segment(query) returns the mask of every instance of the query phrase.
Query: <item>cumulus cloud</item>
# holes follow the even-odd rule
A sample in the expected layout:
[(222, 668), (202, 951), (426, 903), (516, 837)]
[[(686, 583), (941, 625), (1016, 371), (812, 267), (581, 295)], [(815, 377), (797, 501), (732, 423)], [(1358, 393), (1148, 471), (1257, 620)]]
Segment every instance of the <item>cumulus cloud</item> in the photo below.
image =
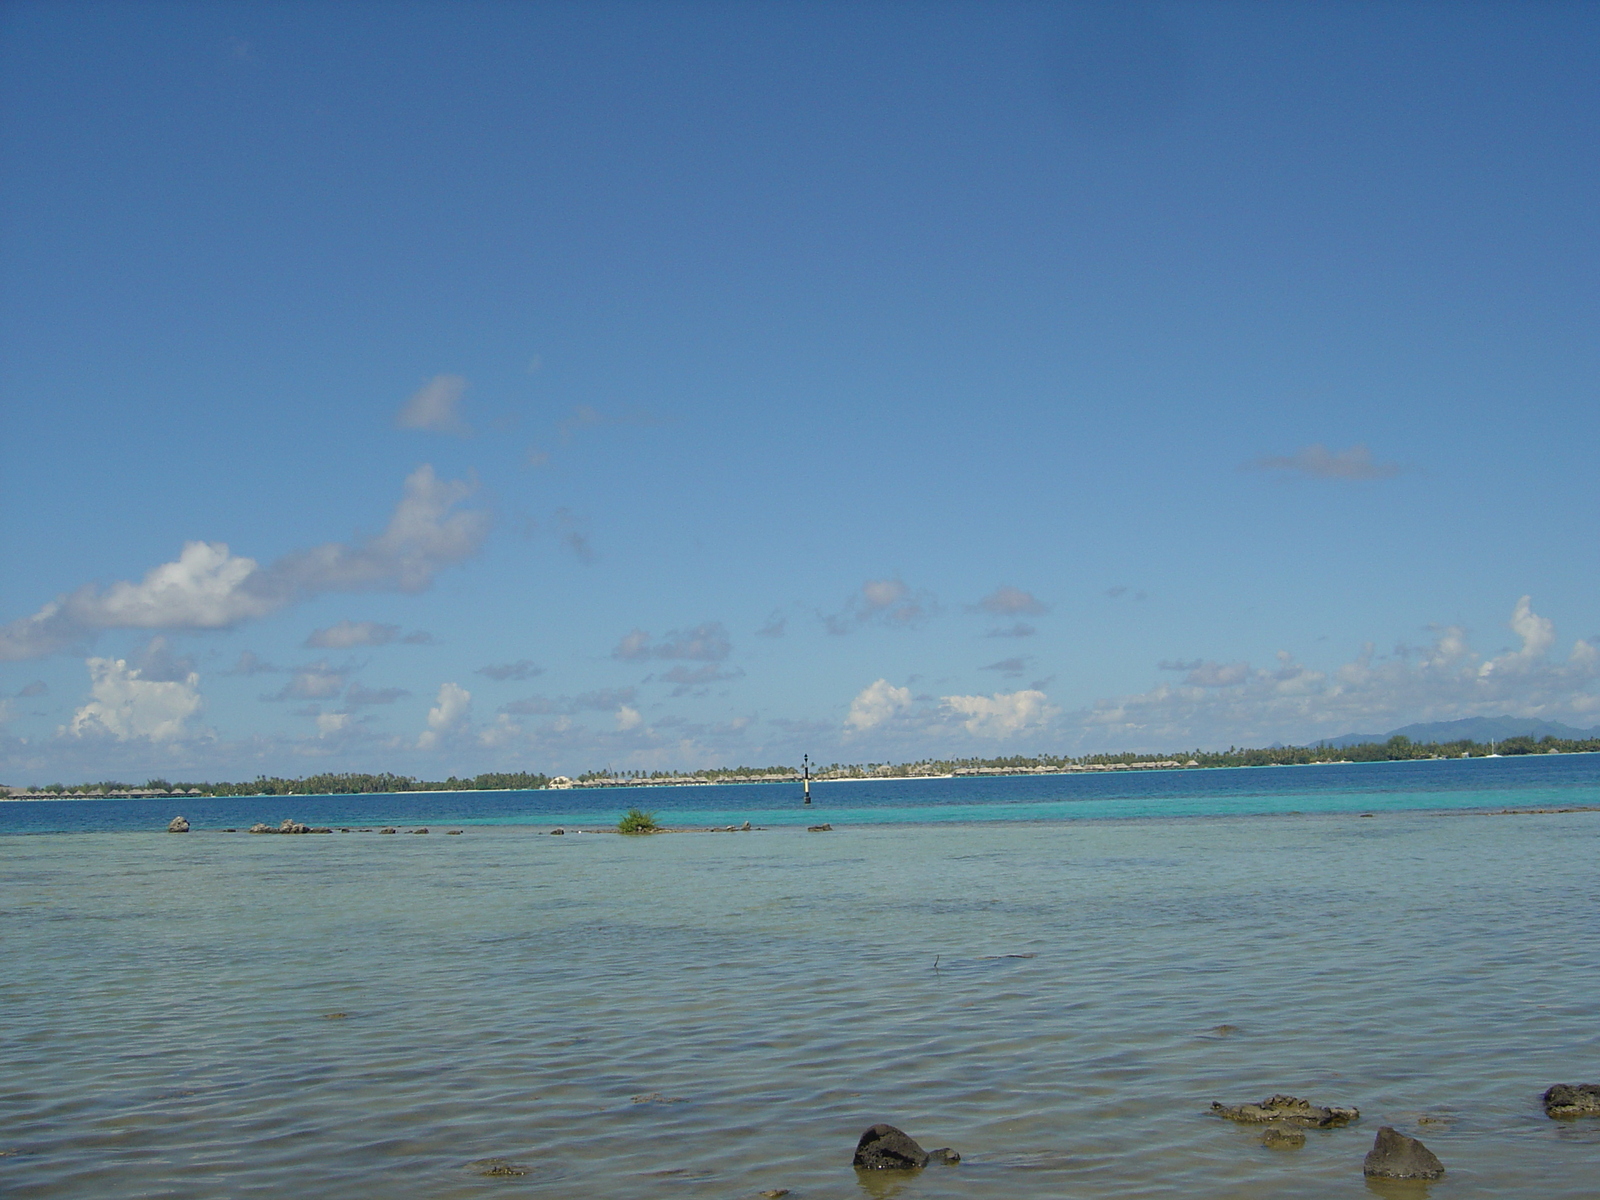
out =
[(1368, 446), (1357, 444), (1344, 451), (1333, 453), (1320, 443), (1308, 446), (1291, 456), (1263, 457), (1245, 465), (1243, 469), (1284, 471), (1321, 479), (1354, 481), (1390, 478), (1400, 474), (1402, 469), (1398, 464), (1374, 462)]
[(968, 732), (982, 736), (1002, 738), (1045, 724), (1061, 710), (1049, 704), (1045, 693), (1033, 688), (1010, 693), (996, 693), (992, 696), (972, 695), (955, 695), (942, 697), (944, 707), (959, 717)]
[(680, 659), (709, 662), (723, 661), (731, 652), (732, 646), (725, 626), (720, 622), (707, 622), (686, 631), (672, 630), (658, 642), (652, 642), (650, 633), (636, 628), (622, 638), (612, 652), (612, 657), (627, 661), (641, 661), (651, 659)]
[(121, 580), (103, 589), (91, 583), (51, 601), (37, 613), (0, 628), (0, 662), (36, 658), (80, 644), (109, 629), (222, 629), (265, 616), (319, 593), (391, 590), (414, 593), (428, 587), (438, 571), (476, 554), (488, 532), (490, 516), (481, 510), (457, 511), (457, 507), (475, 488), (469, 481), (441, 481), (426, 463), (407, 477), (402, 497), (383, 533), (351, 543), (331, 543), (286, 556), (264, 567), (252, 558), (233, 555), (225, 543), (187, 542), (177, 560), (152, 568), (138, 584)]
[(306, 639), (305, 646), (315, 648), (344, 649), (365, 645), (386, 645), (400, 638), (400, 626), (369, 621), (343, 620), (330, 627), (316, 630)]
[(931, 595), (925, 591), (915, 593), (899, 578), (867, 580), (858, 592), (849, 598), (841, 612), (823, 616), (824, 625), (830, 634), (843, 635), (856, 628), (868, 625), (908, 628), (919, 624), (936, 610), (937, 606)]
[(881, 678), (865, 688), (852, 700), (845, 722), (855, 731), (864, 731), (878, 726), (906, 712), (911, 708), (912, 696), (909, 688), (892, 686), (886, 679)]
[(1487, 676), (1493, 673), (1521, 672), (1536, 667), (1555, 643), (1554, 625), (1549, 619), (1540, 617), (1531, 611), (1531, 596), (1524, 595), (1515, 606), (1508, 626), (1524, 641), (1522, 647), (1518, 650), (1484, 662), (1479, 670), (1480, 676)]
[(973, 605), (966, 606), (968, 612), (980, 612), (1001, 616), (1043, 615), (1049, 611), (1048, 607), (1027, 591), (1006, 585), (1002, 585)]
[(277, 694), (261, 697), (267, 700), (281, 701), (294, 699), (311, 700), (325, 699), (336, 695), (343, 690), (349, 671), (345, 669), (332, 667), (325, 659), (314, 663), (293, 669), (288, 683)]
[(1488, 659), (1474, 651), (1464, 630), (1453, 625), (1436, 628), (1433, 643), (1418, 653), (1380, 659), (1370, 642), (1351, 660), (1326, 673), (1301, 664), (1282, 651), (1273, 667), (1201, 662), (1162, 664), (1188, 673), (1183, 683), (1101, 702), (1077, 716), (1089, 736), (1106, 743), (1169, 746), (1215, 743), (1262, 744), (1274, 740), (1305, 742), (1352, 732), (1370, 732), (1408, 723), (1505, 714), (1590, 723), (1600, 711), (1600, 655), (1588, 641), (1576, 641), (1564, 661), (1551, 653), (1557, 642), (1552, 623), (1533, 612), (1529, 597), (1518, 600), (1507, 624), (1522, 640), (1521, 648)]
[(466, 436), (472, 432), (462, 420), (457, 411), (468, 382), (460, 376), (440, 374), (434, 377), (410, 397), (397, 414), (396, 423), (400, 428), (420, 430)]
[(419, 736), (418, 747), (422, 749), (431, 749), (438, 745), (440, 738), (454, 730), (464, 720), (470, 707), (471, 693), (454, 682), (446, 682), (441, 685), (434, 705), (427, 714), (428, 729)]
[(617, 731), (627, 731), (637, 728), (642, 722), (642, 716), (635, 708), (624, 705), (618, 708), (615, 715)]
[(486, 665), (477, 669), (477, 673), (499, 682), (511, 680), (523, 681), (544, 673), (544, 669), (526, 658), (514, 662)]
[(326, 738), (347, 730), (351, 724), (351, 715), (343, 712), (318, 713), (315, 719), (319, 736)]
[(185, 679), (157, 681), (143, 679), (141, 670), (120, 659), (92, 658), (85, 661), (91, 677), (91, 701), (76, 711), (67, 729), (74, 738), (104, 734), (121, 741), (143, 739), (155, 742), (171, 741), (188, 734), (187, 722), (201, 706), (198, 675), (191, 672)]

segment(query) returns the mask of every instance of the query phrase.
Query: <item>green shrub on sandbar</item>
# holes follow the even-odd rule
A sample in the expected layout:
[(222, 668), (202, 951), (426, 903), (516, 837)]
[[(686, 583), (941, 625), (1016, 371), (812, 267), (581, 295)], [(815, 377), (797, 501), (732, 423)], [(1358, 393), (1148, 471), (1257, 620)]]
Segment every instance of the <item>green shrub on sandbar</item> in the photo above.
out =
[(652, 813), (645, 812), (635, 807), (629, 809), (626, 815), (622, 817), (617, 826), (618, 832), (624, 834), (646, 834), (658, 831), (659, 827), (655, 822)]

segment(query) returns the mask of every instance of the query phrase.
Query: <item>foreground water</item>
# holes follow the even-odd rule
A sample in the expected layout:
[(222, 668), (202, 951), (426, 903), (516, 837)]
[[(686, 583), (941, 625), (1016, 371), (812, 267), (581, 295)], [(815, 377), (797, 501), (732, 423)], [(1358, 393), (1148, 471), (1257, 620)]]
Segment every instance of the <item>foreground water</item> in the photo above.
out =
[[(1550, 1122), (1537, 1096), (1551, 1082), (1600, 1081), (1594, 1000), (1600, 980), (1600, 814), (1385, 811), (1368, 796), (1347, 813), (1027, 822), (835, 824), (835, 832), (549, 836), (529, 826), (466, 826), (461, 837), (363, 834), (299, 837), (127, 832), (0, 838), (0, 1193), (8, 1196), (739, 1197), (778, 1187), (808, 1198), (1253, 1198), (1409, 1196), (1574, 1199), (1600, 1193), (1600, 1122)], [(1258, 1100), (1277, 1090), (1362, 1108), (1358, 1125), (1312, 1133), (1301, 1151), (1266, 1150), (1253, 1132), (1206, 1115), (1209, 1101)], [(847, 1165), (856, 1136), (880, 1119), (963, 1153), (965, 1162), (902, 1179), (859, 1177)], [(1360, 1160), (1383, 1122), (1423, 1138), (1449, 1169), (1429, 1190), (1386, 1190), (1362, 1180)], [(1594, 803), (1580, 783), (1484, 795), (1488, 807), (1539, 797)], [(527, 1175), (483, 1178), (470, 1163), (495, 1156), (523, 1165)]]

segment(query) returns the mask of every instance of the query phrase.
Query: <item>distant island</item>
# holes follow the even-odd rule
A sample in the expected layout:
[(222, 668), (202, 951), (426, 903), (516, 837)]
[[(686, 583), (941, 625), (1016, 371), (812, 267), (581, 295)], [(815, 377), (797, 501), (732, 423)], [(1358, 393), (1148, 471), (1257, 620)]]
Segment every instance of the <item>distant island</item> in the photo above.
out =
[[(835, 763), (812, 769), (811, 778), (818, 781), (1053, 774), (1398, 761), (1516, 755), (1600, 752), (1600, 728), (1587, 731), (1515, 718), (1472, 718), (1434, 725), (1406, 727), (1435, 734), (1434, 740), (1418, 740), (1401, 730), (1388, 735), (1349, 735), (1304, 746), (1232, 747), (1225, 751), (1194, 750), (1158, 755), (1129, 752), (1072, 757), (1051, 755), (919, 760), (911, 763)], [(292, 779), (264, 775), (248, 782), (173, 783), (160, 778), (138, 785), (115, 781), (0, 788), (0, 799), (130, 799), (175, 796), (318, 795), (620, 787), (653, 787), (740, 783), (794, 783), (801, 780), (800, 769), (791, 766), (737, 767), (683, 773), (595, 770), (575, 776), (495, 772), (431, 781), (388, 773), (327, 773)], [(1533, 727), (1498, 739), (1495, 732)]]

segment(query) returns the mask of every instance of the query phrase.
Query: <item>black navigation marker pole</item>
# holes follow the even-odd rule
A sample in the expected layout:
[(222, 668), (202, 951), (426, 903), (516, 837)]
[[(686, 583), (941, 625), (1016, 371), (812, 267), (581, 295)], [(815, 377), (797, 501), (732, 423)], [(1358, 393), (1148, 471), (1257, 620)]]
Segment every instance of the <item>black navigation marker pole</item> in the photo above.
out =
[(810, 788), (809, 763), (808, 754), (803, 757), (803, 771), (804, 805), (812, 804)]

